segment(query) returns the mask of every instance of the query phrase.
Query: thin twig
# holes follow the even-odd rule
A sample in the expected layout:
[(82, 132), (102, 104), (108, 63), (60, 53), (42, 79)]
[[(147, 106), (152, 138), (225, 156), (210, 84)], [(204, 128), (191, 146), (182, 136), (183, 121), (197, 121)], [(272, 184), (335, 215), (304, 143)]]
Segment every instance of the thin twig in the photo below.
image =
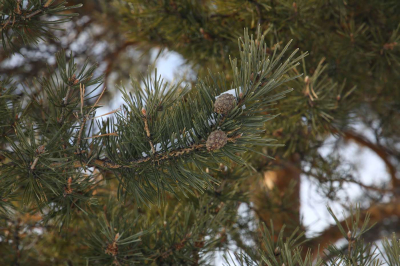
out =
[(54, 0), (48, 0), (44, 5), (43, 7), (46, 8), (48, 8), (53, 1)]
[(87, 139), (96, 138), (100, 137), (109, 136), (118, 136), (118, 133), (114, 132), (105, 134), (99, 135), (93, 135), (95, 136), (84, 138)]
[(35, 157), (34, 162), (32, 164), (30, 169), (33, 170), (34, 170), (38, 162), (39, 158), (40, 157)]
[(80, 84), (80, 94), (81, 110), (81, 114), (83, 118), (83, 110), (84, 100), (85, 90), (85, 86), (82, 84)]
[[(103, 90), (90, 110), (85, 116), (83, 113), (84, 100), (85, 90), (85, 86), (81, 84), (80, 85), (80, 94), (81, 110), (82, 122), (78, 136), (77, 144), (78, 148), (77, 152), (78, 152), (79, 155), (79, 147), (81, 140), (83, 129), (86, 122), (89, 118), (89, 115), (97, 105), (104, 93), (106, 89), (106, 87), (103, 88)], [(94, 136), (90, 138), (99, 137), (103, 135), (101, 135), (99, 136)], [(110, 135), (112, 134), (114, 133), (110, 133)], [(84, 138), (87, 139), (89, 138)]]
[(322, 178), (322, 177), (315, 174), (310, 171), (302, 171), (303, 174), (308, 175), (314, 177), (319, 180), (323, 181), (327, 181), (334, 182), (334, 181), (351, 183), (356, 184), (365, 189), (379, 192), (383, 194), (383, 193), (387, 193), (392, 192), (392, 190), (381, 188), (373, 186), (366, 185), (361, 182), (356, 180), (348, 179), (333, 178), (330, 176), (326, 178)]
[(350, 131), (345, 131), (344, 133), (343, 131), (344, 138), (348, 140), (352, 140), (358, 144), (367, 147), (376, 153), (384, 162), (387, 167), (389, 173), (391, 177), (392, 185), (392, 189), (397, 189), (400, 185), (400, 181), (397, 177), (397, 170), (395, 166), (390, 162), (389, 154), (385, 149), (385, 148), (379, 145), (373, 143), (366, 139), (362, 136)]
[(120, 108), (117, 109), (104, 114), (91, 118), (88, 119), (96, 119), (100, 117), (115, 113), (121, 110), (120, 109)]
[[(206, 145), (203, 140), (203, 142), (199, 144), (194, 144), (186, 148), (182, 148), (175, 150), (157, 154), (153, 157), (146, 157), (138, 159), (131, 160), (128, 165), (122, 165), (111, 162), (109, 159), (96, 159), (89, 163), (85, 163), (80, 161), (76, 161), (72, 164), (74, 168), (78, 168), (86, 166), (93, 167), (98, 167), (114, 169), (125, 168), (134, 168), (139, 166), (140, 164), (152, 161), (158, 164), (162, 162), (173, 158), (177, 158), (181, 156), (186, 155), (194, 151), (199, 151), (203, 150), (206, 151)], [(235, 143), (237, 139), (243, 135), (239, 134), (238, 135), (228, 138), (228, 142)], [(62, 163), (52, 163), (51, 166), (56, 167)]]
[(6, 29), (5, 28), (9, 23), (11, 19), (11, 17), (10, 15), (8, 19), (2, 28), (2, 29)]
[(25, 15), (25, 19), (29, 19), (34, 16), (42, 12), (44, 10), (40, 9), (38, 10), (37, 10), (26, 16)]
[(68, 101), (68, 99), (71, 88), (72, 87), (68, 86), (68, 89), (65, 97), (63, 103), (64, 101), (64, 105), (67, 105)]
[(95, 103), (90, 110), (88, 114), (90, 114), (97, 105), (100, 100), (102, 97), (106, 89), (106, 87), (104, 87), (101, 93), (97, 99)]
[[(65, 112), (66, 108), (65, 108), (68, 103), (68, 100), (71, 89), (71, 85), (70, 87), (69, 85), (65, 96), (63, 100), (63, 104), (64, 106), (62, 108), (60, 120), (60, 124), (62, 124), (64, 121)], [(75, 75), (73, 75), (73, 77), (71, 79), (75, 77)]]
[(104, 73), (104, 84), (107, 85), (109, 76), (111, 73), (113, 69), (114, 64), (117, 62), (116, 58), (118, 58), (119, 54), (125, 50), (128, 47), (136, 44), (136, 42), (130, 41), (124, 43), (119, 47), (114, 52), (107, 56), (106, 60), (104, 61), (108, 62), (107, 68), (106, 69)]
[(143, 108), (142, 110), (143, 118), (145, 125), (145, 127), (144, 127), (149, 143), (150, 144), (153, 155), (157, 152), (156, 151), (153, 143), (151, 139), (151, 135), (148, 124), (147, 114), (145, 109)]
[(17, 4), (16, 13), (20, 15), (22, 13), (20, 9), (20, 5), (19, 7), (21, 0), (17, 0)]
[(81, 138), (84, 126), (86, 122), (86, 116), (83, 115), (84, 96), (85, 94), (85, 86), (81, 84), (80, 85), (80, 91), (81, 109), (82, 121), (78, 136), (77, 145), (77, 151), (79, 154), (79, 148), (81, 140)]
[(32, 164), (30, 169), (33, 170), (34, 170), (37, 164), (39, 159), (39, 155), (44, 153), (46, 149), (44, 145), (41, 145), (36, 149), (35, 154), (36, 152), (36, 156), (33, 163)]

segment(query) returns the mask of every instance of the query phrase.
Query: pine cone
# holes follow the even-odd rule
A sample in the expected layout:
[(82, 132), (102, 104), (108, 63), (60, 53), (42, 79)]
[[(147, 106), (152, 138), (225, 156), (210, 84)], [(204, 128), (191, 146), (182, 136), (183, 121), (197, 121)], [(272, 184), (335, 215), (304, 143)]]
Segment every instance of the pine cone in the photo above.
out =
[(223, 147), (226, 145), (228, 138), (224, 131), (218, 130), (216, 130), (211, 133), (208, 138), (206, 144), (207, 149), (210, 151), (222, 148)]
[(223, 94), (217, 98), (214, 104), (214, 112), (225, 115), (229, 114), (229, 112), (233, 109), (236, 104), (236, 98), (232, 95), (228, 93), (224, 94)]

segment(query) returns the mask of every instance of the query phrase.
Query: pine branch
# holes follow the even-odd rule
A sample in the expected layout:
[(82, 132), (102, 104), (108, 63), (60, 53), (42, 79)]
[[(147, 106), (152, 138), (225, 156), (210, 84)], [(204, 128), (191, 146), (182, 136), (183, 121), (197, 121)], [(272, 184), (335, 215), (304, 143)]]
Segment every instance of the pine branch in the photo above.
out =
[[(92, 167), (100, 167), (106, 169), (134, 168), (141, 167), (139, 165), (147, 162), (151, 162), (155, 164), (155, 165), (159, 165), (163, 162), (171, 159), (175, 159), (186, 156), (193, 152), (200, 151), (207, 152), (205, 141), (200, 144), (194, 144), (188, 147), (178, 149), (163, 153), (155, 153), (154, 157), (149, 156), (147, 157), (136, 159), (132, 159), (129, 165), (123, 165), (112, 162), (110, 159), (96, 159), (87, 163), (79, 161), (73, 161), (73, 168)], [(235, 143), (237, 139), (238, 139), (242, 136), (240, 134), (233, 137), (228, 138), (228, 142)], [(54, 163), (49, 166), (56, 168), (63, 165), (63, 163)], [(10, 166), (14, 165), (13, 163), (9, 163), (6, 165)], [(101, 137), (100, 135), (95, 137)]]
[[(77, 14), (74, 13), (66, 14), (65, 11), (81, 7), (82, 4), (66, 7), (64, 1), (57, 3), (53, 0), (41, 1), (31, 1), (24, 7), (20, 1), (9, 0), (5, 0), (2, 4), (2, 10), (0, 18), (1, 40), (3, 47), (6, 51), (16, 52), (19, 47), (15, 44), (21, 41), (25, 44), (37, 44), (39, 40), (44, 37), (55, 38), (48, 29), (51, 25), (55, 25), (64, 22), (68, 21)], [(59, 18), (49, 21), (40, 20), (40, 16), (47, 15), (59, 15)], [(52, 27), (54, 29), (58, 28)]]

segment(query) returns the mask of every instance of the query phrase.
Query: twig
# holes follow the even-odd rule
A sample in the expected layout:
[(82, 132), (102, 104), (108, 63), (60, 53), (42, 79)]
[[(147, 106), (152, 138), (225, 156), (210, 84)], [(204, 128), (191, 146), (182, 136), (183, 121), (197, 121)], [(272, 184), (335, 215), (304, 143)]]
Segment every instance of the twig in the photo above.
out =
[(38, 147), (35, 152), (37, 156), (35, 158), (30, 168), (32, 170), (34, 170), (37, 164), (39, 159), (39, 155), (45, 152), (45, 147), (46, 146), (42, 145)]
[(81, 84), (80, 85), (80, 94), (81, 110), (81, 114), (83, 118), (83, 110), (84, 100), (85, 90), (85, 86)]
[(121, 110), (120, 109), (120, 108), (117, 109), (104, 114), (91, 118), (89, 119), (96, 119), (100, 117), (115, 113)]
[(136, 44), (137, 43), (132, 41), (128, 41), (124, 43), (119, 47), (114, 52), (107, 56), (106, 60), (108, 63), (107, 67), (104, 73), (104, 84), (107, 85), (109, 76), (111, 74), (114, 64), (117, 61), (115, 60), (119, 55), (119, 54), (125, 50), (128, 47)]
[(149, 144), (150, 144), (153, 155), (156, 154), (156, 151), (153, 143), (151, 139), (151, 135), (148, 124), (147, 115), (146, 110), (143, 108), (142, 110), (143, 118), (145, 125), (145, 129), (144, 127), (147, 136), (148, 138)]
[(5, 28), (9, 23), (11, 19), (11, 16), (9, 16), (8, 20), (7, 20), (5, 24), (4, 22), (4, 27), (3, 25), (2, 29), (6, 29)]
[(335, 181), (351, 183), (356, 184), (365, 189), (379, 192), (383, 194), (383, 193), (387, 193), (392, 192), (392, 190), (381, 188), (373, 186), (366, 185), (359, 181), (350, 179), (343, 179), (337, 178), (335, 179), (330, 177), (330, 176), (326, 178), (322, 178), (322, 177), (315, 174), (310, 171), (302, 171), (303, 174), (308, 175), (314, 177), (319, 180), (334, 182)]
[[(25, 19), (29, 19), (34, 16), (44, 11), (43, 9), (39, 9), (30, 14), (26, 16), (25, 15)], [(54, 0), (48, 0), (43, 6), (44, 9), (47, 9), (53, 1)]]
[(86, 119), (87, 117), (83, 115), (84, 96), (85, 94), (85, 86), (81, 84), (80, 85), (80, 91), (81, 109), (82, 121), (78, 136), (77, 145), (77, 150), (78, 154), (80, 153), (79, 151), (80, 141), (81, 143), (81, 138), (84, 126), (86, 122)]
[(53, 1), (54, 0), (48, 0), (44, 5), (43, 7), (46, 8), (48, 8)]
[(29, 19), (34, 16), (42, 12), (44, 10), (41, 9), (39, 9), (37, 10), (26, 16), (25, 15), (25, 19)]
[[(203, 142), (199, 144), (194, 144), (186, 148), (182, 148), (175, 150), (157, 154), (153, 157), (146, 157), (132, 160), (129, 165), (123, 165), (117, 164), (112, 162), (107, 159), (97, 159), (90, 163), (86, 163), (78, 161), (74, 161), (74, 168), (77, 168), (85, 166), (94, 167), (99, 167), (115, 169), (124, 168), (133, 168), (138, 167), (141, 163), (145, 163), (151, 161), (155, 162), (159, 164), (163, 161), (189, 154), (189, 152), (202, 150), (206, 151), (206, 145), (203, 140)], [(228, 138), (228, 142), (234, 143), (239, 138), (243, 135), (239, 134), (238, 135)], [(56, 167), (62, 163), (54, 163), (50, 166)]]
[(106, 87), (104, 87), (103, 90), (97, 99), (95, 103), (92, 107), (88, 113), (89, 115), (97, 105), (100, 100), (102, 97), (106, 89)]
[(84, 138), (87, 139), (96, 138), (100, 137), (109, 136), (118, 136), (118, 133), (114, 132), (105, 134), (99, 135), (93, 135), (95, 136)]
[(17, 4), (16, 13), (20, 15), (21, 14), (20, 5), (19, 7), (21, 0), (17, 0)]
[(65, 112), (65, 108), (68, 103), (68, 99), (70, 92), (71, 88), (69, 85), (67, 90), (66, 95), (63, 100), (63, 105), (64, 105), (61, 112), (61, 116), (59, 122), (61, 125), (64, 121)]
[(379, 145), (373, 143), (367, 140), (362, 136), (350, 131), (344, 131), (343, 134), (344, 138), (348, 140), (352, 140), (358, 144), (367, 147), (376, 153), (384, 162), (386, 166), (391, 177), (392, 185), (392, 189), (395, 189), (400, 186), (400, 181), (397, 177), (397, 171), (395, 166), (391, 163), (389, 159), (389, 155), (385, 148)]
[[(103, 90), (90, 110), (85, 116), (83, 113), (84, 100), (85, 90), (85, 86), (81, 84), (80, 85), (80, 94), (81, 110), (82, 122), (78, 136), (77, 145), (78, 147), (77, 152), (79, 155), (79, 147), (81, 140), (83, 129), (87, 120), (89, 119), (89, 116), (90, 114), (97, 105), (104, 93), (106, 89), (106, 87), (103, 88)], [(99, 136), (94, 136), (91, 138), (97, 137), (101, 137)], [(110, 133), (110, 135), (112, 134), (114, 133)]]
[(38, 162), (39, 158), (40, 157), (35, 157), (34, 161), (31, 166), (30, 169), (33, 170), (34, 170)]

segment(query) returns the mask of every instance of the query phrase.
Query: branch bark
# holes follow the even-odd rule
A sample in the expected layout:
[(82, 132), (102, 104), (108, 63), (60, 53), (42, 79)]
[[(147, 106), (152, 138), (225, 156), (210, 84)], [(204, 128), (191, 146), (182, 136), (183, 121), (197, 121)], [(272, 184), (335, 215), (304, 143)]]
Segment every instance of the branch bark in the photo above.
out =
[[(181, 156), (186, 155), (195, 150), (199, 151), (200, 150), (207, 151), (205, 141), (201, 142), (203, 143), (198, 144), (194, 144), (191, 146), (186, 148), (182, 148), (166, 152), (160, 153), (156, 153), (154, 157), (150, 156), (132, 160), (126, 165), (120, 164), (113, 162), (106, 158), (104, 159), (97, 159), (87, 162), (77, 160), (73, 162), (73, 168), (90, 167), (96, 167), (112, 169), (127, 168), (133, 168), (137, 167), (142, 163), (146, 162), (151, 161), (158, 164), (162, 162), (173, 158), (177, 158)], [(234, 143), (239, 138), (243, 135), (238, 133), (238, 135), (228, 138), (228, 142)], [(59, 162), (50, 164), (51, 167), (57, 167), (66, 163), (57, 163)], [(12, 162), (2, 164), (2, 166), (14, 166), (16, 165)], [(76, 153), (78, 154), (82, 152)]]
[(108, 80), (111, 73), (113, 69), (115, 62), (117, 62), (117, 59), (120, 54), (121, 53), (126, 50), (127, 47), (132, 46), (137, 44), (137, 42), (130, 41), (126, 41), (113, 52), (114, 53), (109, 54), (105, 60), (107, 63), (107, 67), (105, 71), (104, 72), (104, 82), (105, 86), (107, 86)]
[[(274, 169), (267, 171), (263, 171), (260, 169), (263, 175), (263, 178), (260, 184), (260, 180), (252, 181), (252, 187), (251, 200), (254, 204), (253, 210), (254, 210), (259, 219), (267, 225), (270, 224), (270, 220), (272, 220), (274, 225), (274, 230), (278, 233), (285, 224), (287, 226), (285, 232), (290, 235), (292, 230), (294, 230), (300, 223), (300, 217), (299, 213), (300, 207), (300, 203), (299, 199), (300, 195), (300, 161), (297, 154), (292, 156), (292, 157), (286, 160), (278, 159), (273, 163)], [(292, 183), (294, 180), (295, 184)]]
[(362, 146), (366, 147), (373, 151), (382, 159), (386, 166), (390, 175), (393, 190), (400, 187), (400, 181), (397, 177), (397, 170), (395, 166), (391, 163), (389, 158), (389, 154), (385, 149), (385, 148), (379, 145), (373, 143), (366, 139), (362, 136), (357, 134), (357, 133), (350, 131), (346, 131), (342, 133), (344, 138), (347, 140), (351, 140)]
[[(367, 209), (360, 212), (360, 221), (364, 220), (368, 212), (370, 215), (370, 223), (381, 223), (385, 220), (393, 216), (400, 216), (400, 200), (398, 199), (389, 203), (381, 204), (376, 204)], [(318, 249), (322, 253), (329, 245), (334, 243), (343, 237), (341, 233), (336, 224), (331, 226), (325, 230), (318, 236), (314, 238), (309, 241), (307, 246), (312, 249), (314, 258), (318, 255)], [(346, 221), (349, 222), (352, 217), (348, 217), (340, 223), (346, 229)]]

